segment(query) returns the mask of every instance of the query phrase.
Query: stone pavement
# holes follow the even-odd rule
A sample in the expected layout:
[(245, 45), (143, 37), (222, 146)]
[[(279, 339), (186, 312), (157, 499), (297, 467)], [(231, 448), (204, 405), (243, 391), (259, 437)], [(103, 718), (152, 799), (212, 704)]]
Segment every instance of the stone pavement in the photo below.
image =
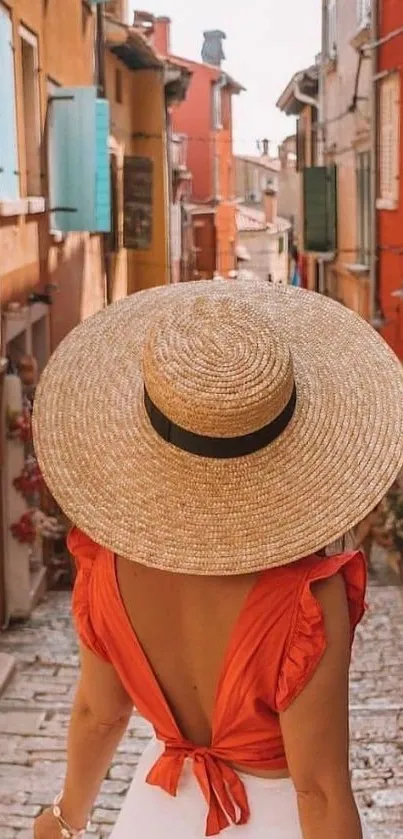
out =
[[(51, 593), (44, 604), (37, 609), (29, 624), (16, 626), (0, 637), (0, 650), (14, 655), (17, 660), (17, 671), (0, 699), (0, 839), (32, 839), (32, 818), (51, 800), (61, 787), (64, 770), (65, 745), (70, 706), (77, 676), (77, 653), (69, 615), (69, 598), (67, 594)], [(357, 636), (351, 685), (352, 735), (352, 760), (354, 785), (372, 831), (372, 839), (403, 839), (403, 692), (401, 687), (403, 668), (403, 590), (389, 584), (387, 576), (369, 589), (370, 610)], [(93, 839), (103, 839), (110, 833), (139, 756), (149, 736), (149, 727), (138, 715), (134, 715), (127, 736), (120, 747), (103, 787), (93, 817)]]

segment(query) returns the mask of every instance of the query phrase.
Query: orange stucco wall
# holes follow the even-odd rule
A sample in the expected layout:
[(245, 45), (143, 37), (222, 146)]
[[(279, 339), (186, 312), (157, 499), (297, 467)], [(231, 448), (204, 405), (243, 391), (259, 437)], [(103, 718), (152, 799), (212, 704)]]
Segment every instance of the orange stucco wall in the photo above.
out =
[[(165, 119), (165, 105), (163, 78), (161, 70), (130, 70), (111, 53), (107, 53), (106, 64), (106, 87), (111, 109), (112, 152), (116, 154), (120, 181), (119, 214), (120, 240), (122, 244), (123, 222), (123, 165), (125, 155), (135, 155), (147, 157), (153, 161), (153, 226), (151, 247), (147, 250), (122, 250), (112, 258), (114, 281), (114, 299), (133, 292), (169, 282), (169, 214), (167, 139)], [(116, 101), (115, 79), (117, 70), (121, 74), (122, 94), (120, 103)]]
[[(380, 297), (388, 324), (383, 334), (388, 342), (403, 361), (403, 307), (401, 299), (392, 297), (392, 292), (400, 288), (403, 280), (403, 137), (401, 132), (400, 148), (399, 200), (396, 209), (379, 211), (378, 216), (379, 265)], [(403, 38), (401, 34), (380, 46), (379, 53), (379, 71), (399, 71), (401, 89), (400, 96), (400, 113), (401, 127), (403, 123), (403, 72), (401, 59), (403, 47)], [(381, 38), (403, 26), (403, 6), (400, 0), (383, 0), (379, 24), (379, 33)]]
[[(24, 300), (28, 292), (37, 284), (56, 283), (60, 290), (54, 294), (54, 302), (51, 313), (51, 342), (53, 347), (80, 320), (100, 308), (104, 302), (104, 279), (99, 238), (85, 234), (70, 234), (62, 244), (55, 244), (49, 234), (48, 215), (44, 213), (36, 216), (29, 215), (0, 219), (0, 268), (2, 305), (13, 299)], [(20, 177), (20, 192), (22, 197), (26, 196), (25, 147), (22, 106), (22, 82), (19, 28), (21, 24), (30, 30), (38, 39), (41, 124), (43, 141), (42, 164), (42, 194), (46, 196), (46, 172), (45, 133), (48, 80), (64, 86), (93, 84), (93, 57), (94, 17), (88, 6), (75, 0), (66, 0), (62, 3), (50, 2), (44, 5), (43, 0), (8, 0), (3, 5), (10, 11), (13, 23), (15, 52), (17, 115)]]

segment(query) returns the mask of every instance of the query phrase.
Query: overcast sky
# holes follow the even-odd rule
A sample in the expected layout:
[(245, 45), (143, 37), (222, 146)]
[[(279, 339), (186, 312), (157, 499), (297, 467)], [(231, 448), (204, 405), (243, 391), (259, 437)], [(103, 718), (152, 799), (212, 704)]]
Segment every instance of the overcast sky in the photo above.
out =
[(275, 145), (285, 136), (294, 131), (293, 117), (287, 119), (275, 108), (275, 102), (294, 72), (311, 64), (320, 49), (320, 0), (251, 0), (237, 4), (235, 0), (170, 0), (142, 0), (142, 6), (131, 0), (133, 8), (141, 8), (158, 15), (166, 15), (172, 19), (172, 51), (178, 55), (199, 60), (203, 40), (203, 31), (207, 29), (221, 29), (228, 35), (224, 45), (226, 60), (224, 68), (248, 89), (235, 99), (235, 132), (237, 152), (254, 153), (257, 139), (267, 136), (272, 142), (272, 150), (275, 154)]

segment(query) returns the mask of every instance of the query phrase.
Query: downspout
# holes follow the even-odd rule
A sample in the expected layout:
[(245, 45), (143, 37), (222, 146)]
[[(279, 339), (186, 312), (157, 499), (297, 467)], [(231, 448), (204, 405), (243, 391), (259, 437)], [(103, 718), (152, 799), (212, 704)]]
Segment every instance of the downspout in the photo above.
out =
[[(370, 277), (369, 302), (369, 320), (373, 320), (380, 304), (379, 297), (379, 269), (377, 244), (378, 236), (377, 209), (376, 205), (378, 182), (377, 176), (378, 168), (378, 93), (377, 85), (378, 59), (377, 48), (373, 48), (371, 62), (372, 76), (371, 103), (371, 138), (370, 142), (371, 150), (371, 199), (370, 203), (371, 225)], [(378, 0), (372, 0), (371, 9), (371, 39), (374, 44), (378, 38)]]
[[(327, 48), (328, 40), (327, 36), (328, 28), (328, 5), (327, 0), (322, 0), (321, 6), (322, 22), (320, 63), (319, 68), (319, 97), (318, 120), (320, 133), (318, 147), (318, 166), (325, 166), (326, 137), (325, 78), (325, 63), (327, 55)], [(319, 291), (322, 295), (325, 290), (325, 264), (323, 259), (319, 259)]]
[(168, 207), (167, 220), (166, 253), (167, 266), (168, 270), (167, 274), (168, 284), (172, 284), (172, 217), (173, 195), (173, 178), (172, 155), (172, 127), (169, 109), (166, 95), (165, 84), (164, 87), (164, 117), (163, 146), (165, 143), (165, 147), (162, 152), (166, 162), (166, 194)]
[[(105, 40), (104, 11), (102, 5), (98, 4), (96, 8), (96, 39), (95, 43), (96, 65), (96, 80), (98, 91), (99, 98), (106, 98), (106, 81), (105, 58)], [(112, 256), (110, 248), (110, 234), (104, 233), (100, 235), (102, 259), (104, 265), (105, 279), (104, 299), (106, 307), (112, 303), (113, 293), (112, 272), (111, 268)]]
[(314, 98), (302, 93), (299, 88), (298, 81), (295, 81), (293, 91), (294, 96), (296, 100), (302, 104), (308, 105), (313, 108), (319, 109), (319, 105), (318, 100)]

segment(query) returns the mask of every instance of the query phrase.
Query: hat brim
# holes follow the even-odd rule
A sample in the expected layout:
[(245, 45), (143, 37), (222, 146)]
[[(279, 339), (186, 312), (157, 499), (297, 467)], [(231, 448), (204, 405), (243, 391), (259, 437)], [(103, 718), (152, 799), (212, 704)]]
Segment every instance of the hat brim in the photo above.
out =
[[(403, 377), (401, 364), (378, 334), (363, 320), (343, 306), (317, 294), (289, 287), (269, 287), (264, 283), (238, 282), (228, 287), (206, 281), (152, 289), (126, 298), (85, 321), (68, 335), (50, 360), (37, 389), (33, 422), (35, 446), (41, 470), (53, 496), (69, 518), (100, 545), (145, 565), (176, 572), (216, 575), (243, 574), (286, 564), (333, 542), (372, 511), (392, 483), (403, 465)], [(191, 455), (162, 440), (150, 424), (143, 402), (142, 349), (149, 322), (162, 307), (205, 294), (211, 296), (240, 295), (265, 308), (292, 349), (298, 402), (292, 422), (276, 441), (254, 454), (230, 460), (215, 460)]]

